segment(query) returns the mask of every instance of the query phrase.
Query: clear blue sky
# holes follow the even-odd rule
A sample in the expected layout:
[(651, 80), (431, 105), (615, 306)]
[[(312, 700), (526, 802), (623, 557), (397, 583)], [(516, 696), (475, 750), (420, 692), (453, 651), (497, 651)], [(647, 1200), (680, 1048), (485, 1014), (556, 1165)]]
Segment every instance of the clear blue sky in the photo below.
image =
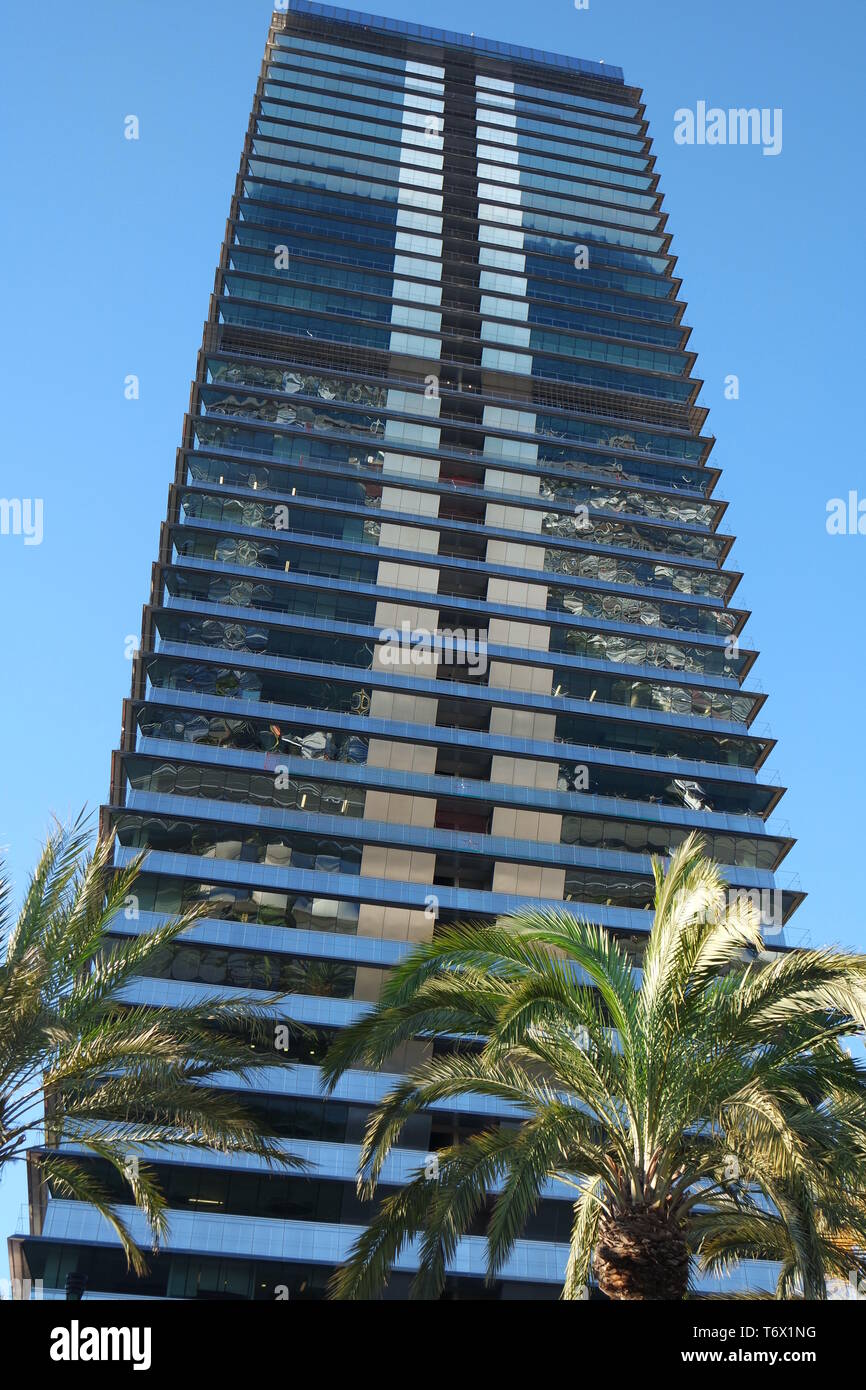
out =
[[(1, 535), (0, 840), (21, 887), (51, 812), (64, 816), (104, 799), (130, 673), (125, 639), (138, 632), (197, 350), (269, 20), (269, 4), (252, 0), (89, 0), (83, 5), (5, 7), (0, 35), (7, 212), (2, 222), (4, 439), (0, 496), (44, 499), (44, 539), (38, 547)], [(863, 435), (864, 207), (861, 140), (866, 8), (852, 0), (726, 0), (595, 0), (579, 12), (571, 0), (534, 2), (380, 0), (371, 11), (620, 65), (645, 94), (704, 390), (730, 528), (738, 537), (730, 563), (745, 574), (736, 601), (755, 612), (743, 639), (763, 652), (754, 674), (771, 695), (764, 712), (780, 745), (769, 761), (789, 789), (780, 809), (800, 841), (787, 862), (811, 895), (796, 918), (814, 941), (866, 947), (861, 871), (866, 751), (862, 720), (866, 667), (862, 641), (866, 536), (827, 536), (826, 501), (866, 487)], [(751, 147), (687, 147), (674, 144), (674, 112), (703, 100), (710, 106), (783, 108), (783, 149), (774, 159)], [(16, 1224), (24, 1183), (9, 1179), (0, 1195), (0, 1235)], [(140, 141), (123, 139), (123, 121), (131, 113), (140, 119)], [(740, 400), (725, 401), (722, 384), (729, 373), (740, 379)], [(124, 378), (140, 377), (140, 400), (124, 400)]]

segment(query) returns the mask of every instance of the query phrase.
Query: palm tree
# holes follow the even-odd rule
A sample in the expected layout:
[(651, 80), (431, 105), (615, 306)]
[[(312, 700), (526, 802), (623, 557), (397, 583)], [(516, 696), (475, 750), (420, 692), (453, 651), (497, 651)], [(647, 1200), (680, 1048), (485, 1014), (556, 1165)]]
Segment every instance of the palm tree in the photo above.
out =
[(433, 1182), (429, 1162), (406, 1186), (386, 1196), (332, 1284), (332, 1297), (376, 1297), (401, 1251), (418, 1236), (419, 1271), (411, 1289), (414, 1297), (439, 1297), (455, 1245), (480, 1217), (485, 1219), (489, 1279), (497, 1275), (551, 1180), (576, 1190), (564, 1298), (586, 1297), (593, 1272), (601, 1293), (612, 1299), (681, 1299), (689, 1290), (692, 1265), (721, 1271), (754, 1256), (782, 1261), (777, 1296), (825, 1297), (825, 1277), (862, 1263), (849, 1251), (866, 1246), (866, 1073), (840, 1043), (866, 1020), (866, 957), (808, 949), (770, 957), (764, 952), (757, 910), (746, 897), (732, 903), (718, 869), (692, 835), (664, 866), (654, 860), (655, 912), (640, 971), (611, 934), (562, 910), (529, 910), (497, 925), (468, 925), (444, 930), (393, 971), (377, 1007), (336, 1040), (323, 1068), (328, 1088), (352, 1065), (381, 1069), (399, 1046), (411, 1038), (451, 1035), (456, 1045), (448, 1055), (426, 1055), (387, 1094), (369, 1120), (359, 1166), (358, 1193), (369, 1198), (408, 1117), (428, 1105), (480, 1093), (508, 1103), (522, 1122), (487, 1130), (439, 1152)]
[(156, 1245), (167, 1229), (166, 1204), (153, 1170), (137, 1161), (139, 1152), (181, 1143), (191, 1147), (253, 1153), (285, 1168), (307, 1166), (288, 1156), (229, 1092), (205, 1085), (219, 1073), (235, 1073), (242, 1082), (253, 1068), (283, 1064), (274, 1047), (273, 1000), (207, 998), (187, 1007), (154, 1007), (124, 1003), (123, 990), (135, 976), (147, 973), (147, 963), (193, 924), (201, 912), (194, 909), (158, 928), (106, 946), (105, 934), (130, 897), (143, 856), (121, 871), (112, 871), (113, 844), (107, 837), (89, 855), (87, 826), (81, 815), (69, 829), (58, 826), (48, 838), (15, 921), (11, 913), (12, 884), (0, 864), (0, 1175), (8, 1164), (21, 1157), (41, 1130), (51, 1151), (31, 1154), (53, 1192), (93, 1204), (112, 1225), (135, 1272), (144, 1273), (147, 1265), (93, 1165), (74, 1156), (77, 1149), (112, 1166), (145, 1216)]

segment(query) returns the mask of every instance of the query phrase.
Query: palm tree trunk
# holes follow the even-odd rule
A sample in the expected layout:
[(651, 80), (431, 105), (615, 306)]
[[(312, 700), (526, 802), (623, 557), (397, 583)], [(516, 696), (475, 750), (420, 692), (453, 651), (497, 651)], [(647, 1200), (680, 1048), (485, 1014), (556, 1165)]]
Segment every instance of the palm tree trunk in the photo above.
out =
[(632, 1207), (617, 1211), (613, 1216), (604, 1216), (600, 1223), (594, 1259), (599, 1288), (609, 1298), (615, 1300), (681, 1300), (686, 1293), (689, 1273), (689, 1254), (682, 1232), (654, 1208)]

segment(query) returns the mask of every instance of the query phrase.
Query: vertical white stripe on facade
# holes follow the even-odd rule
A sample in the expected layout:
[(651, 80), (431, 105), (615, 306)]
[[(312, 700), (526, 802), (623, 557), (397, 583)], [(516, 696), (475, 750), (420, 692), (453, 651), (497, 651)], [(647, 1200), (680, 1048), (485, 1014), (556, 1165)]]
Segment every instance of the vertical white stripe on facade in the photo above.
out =
[[(482, 363), (485, 367), (531, 375), (532, 356), (514, 349), (530, 347), (519, 168), (512, 82), (478, 77), (477, 88), (495, 89), (502, 110), (495, 115), (502, 141), (490, 152), (483, 126), (477, 132), (479, 223), (481, 277)], [(504, 572), (488, 580), (487, 600), (526, 611), (526, 620), (491, 615), (487, 634), (491, 644), (548, 652), (551, 628), (544, 621), (547, 600), (540, 510), (519, 506), (519, 498), (537, 498), (540, 490), (535, 412), (487, 404), (482, 418), (485, 426), (531, 437), (524, 439), (485, 435), (484, 458), (526, 463), (527, 473), (516, 473), (491, 466), (485, 469), (485, 488), (514, 495), (514, 501), (490, 501), (485, 510), (485, 526), (520, 533), (526, 541), (489, 539), (485, 558)], [(562, 898), (565, 884), (564, 870), (497, 860), (492, 881), (493, 891), (536, 897)], [(561, 816), (495, 805), (491, 823), (492, 835), (557, 843), (561, 835)], [(514, 692), (550, 695), (554, 670), (548, 664), (494, 660), (490, 666), (489, 685)], [(490, 732), (531, 739), (553, 738), (556, 714), (494, 705), (491, 711)], [(492, 761), (491, 782), (546, 788), (556, 786), (556, 765), (541, 760), (496, 754)], [(539, 583), (507, 576), (510, 568), (538, 571)]]
[[(442, 247), (442, 159), (444, 116), (444, 101), (442, 97), (442, 70), (407, 61), (404, 83), (397, 220), (397, 250), (412, 250), (413, 232), (433, 234), (421, 239), (437, 246), (440, 259)], [(441, 351), (441, 314), (433, 308), (420, 308), (418, 304), (438, 306), (441, 302), (441, 260), (435, 275), (428, 263), (414, 264), (410, 256), (395, 257), (394, 276), (417, 275), (432, 283), (422, 291), (412, 281), (395, 278), (393, 294), (410, 302), (392, 305), (389, 351), (403, 355), (438, 360)], [(421, 76), (426, 93), (431, 78), (438, 81), (440, 96), (423, 98), (424, 110), (419, 110), (420, 97), (411, 90)], [(426, 155), (424, 171), (417, 169), (418, 152), (422, 142)], [(439, 281), (438, 292), (430, 293), (434, 279)]]
[[(485, 127), (476, 130), (479, 213), (479, 241), (506, 247), (514, 254), (513, 269), (525, 270), (525, 261), (521, 254), (524, 242), (519, 169), (517, 165), (517, 131), (513, 83), (477, 75), (476, 92), (495, 90), (497, 104), (503, 108), (494, 115), (502, 140), (501, 167), (482, 161), (482, 149), (487, 143)], [(499, 287), (516, 295), (517, 299), (497, 302), (485, 293), (481, 302), (482, 367), (531, 375), (532, 356), (520, 350), (530, 347), (530, 329), (516, 324), (527, 321), (526, 282), (519, 280), (513, 285)], [(479, 263), (499, 266), (499, 259), (485, 259), (486, 246), (482, 245)], [(487, 110), (477, 102), (478, 120), (487, 120)], [(512, 323), (500, 323), (493, 320), (492, 315), (517, 321)], [(482, 278), (481, 290), (491, 288)]]

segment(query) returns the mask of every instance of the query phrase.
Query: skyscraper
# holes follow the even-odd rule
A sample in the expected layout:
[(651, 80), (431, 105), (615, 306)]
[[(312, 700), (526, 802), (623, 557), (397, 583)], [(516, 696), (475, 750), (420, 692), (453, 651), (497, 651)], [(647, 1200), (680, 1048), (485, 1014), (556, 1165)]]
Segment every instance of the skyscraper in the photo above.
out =
[[(295, 0), (270, 29), (205, 331), (102, 825), (117, 832), (117, 863), (149, 849), (137, 901), (115, 925), (118, 937), (151, 927), (192, 899), (207, 898), (210, 913), (133, 993), (150, 1004), (230, 990), (288, 991), (282, 1014), (307, 1026), (287, 1042), (285, 1069), (267, 1073), (249, 1098), (311, 1167), (307, 1175), (273, 1173), (256, 1161), (165, 1153), (154, 1160), (172, 1206), (171, 1235), (144, 1282), (126, 1274), (119, 1247), (94, 1210), (31, 1185), (32, 1233), (12, 1238), (13, 1267), (59, 1290), (70, 1272), (87, 1275), (89, 1292), (180, 1297), (318, 1298), (367, 1217), (352, 1183), (365, 1117), (394, 1077), (357, 1071), (323, 1100), (316, 1068), (330, 1038), (376, 999), (384, 973), (444, 921), (499, 917), (531, 901), (566, 903), (626, 939), (637, 963), (651, 917), (651, 860), (699, 828), (734, 889), (756, 892), (776, 944), (801, 895), (778, 887), (774, 874), (793, 842), (765, 824), (783, 792), (760, 775), (773, 741), (752, 729), (764, 697), (749, 686), (756, 654), (739, 640), (748, 614), (738, 607), (706, 421), (642, 98), (618, 68)], [(485, 1289), (483, 1239), (462, 1241), (448, 1288), (453, 1297), (556, 1298), (565, 1265), (573, 1192), (549, 1193), (495, 1287)], [(506, 1106), (481, 1098), (417, 1117), (383, 1176), (393, 1188), (454, 1137), (516, 1119)], [(406, 1256), (389, 1294), (403, 1296), (413, 1262)]]

